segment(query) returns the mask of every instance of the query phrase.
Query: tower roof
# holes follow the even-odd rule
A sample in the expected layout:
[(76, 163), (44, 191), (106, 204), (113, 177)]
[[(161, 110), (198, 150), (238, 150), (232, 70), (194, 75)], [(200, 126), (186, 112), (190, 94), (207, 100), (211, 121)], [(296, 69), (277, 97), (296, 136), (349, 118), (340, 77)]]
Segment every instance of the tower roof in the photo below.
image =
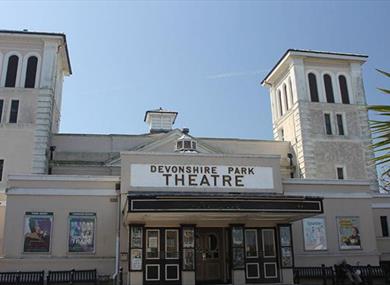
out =
[(350, 53), (345, 53), (325, 51), (310, 50), (296, 49), (288, 49), (279, 60), (276, 64), (260, 83), (263, 85), (267, 84), (267, 82), (281, 66), (285, 64), (287, 59), (293, 56), (307, 57), (311, 57), (327, 59), (334, 59), (354, 61), (358, 61), (365, 62), (368, 57), (367, 55)]
[(2, 34), (6, 34), (16, 36), (29, 36), (42, 38), (44, 37), (48, 37), (52, 38), (54, 37), (61, 38), (63, 42), (67, 67), (67, 71), (71, 74), (72, 74), (72, 70), (71, 66), (69, 53), (67, 45), (66, 35), (63, 33), (42, 32), (23, 30), (4, 30), (0, 29), (0, 35)]

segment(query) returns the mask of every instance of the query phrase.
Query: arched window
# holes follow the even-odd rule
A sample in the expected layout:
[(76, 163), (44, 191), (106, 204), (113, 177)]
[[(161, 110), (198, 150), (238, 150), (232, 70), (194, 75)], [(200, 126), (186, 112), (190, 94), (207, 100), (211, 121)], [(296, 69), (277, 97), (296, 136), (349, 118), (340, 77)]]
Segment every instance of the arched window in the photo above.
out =
[(286, 110), (289, 110), (289, 105), (288, 101), (287, 88), (286, 84), (285, 83), (283, 87), (284, 91), (284, 97), (286, 106)]
[(278, 98), (279, 108), (280, 116), (283, 116), (283, 112), (282, 101), (281, 91), (279, 89), (278, 92)]
[(324, 82), (326, 97), (328, 103), (334, 103), (334, 96), (332, 82), (331, 76), (329, 74), (325, 74), (324, 77)]
[(32, 56), (28, 58), (26, 71), (26, 75), (24, 87), (27, 88), (33, 88), (35, 87), (35, 83), (37, 70), (38, 59), (36, 56)]
[(316, 77), (315, 74), (311, 73), (309, 73), (308, 76), (310, 92), (311, 101), (314, 102), (319, 102), (318, 90)]
[(344, 75), (341, 75), (338, 77), (339, 81), (340, 90), (342, 102), (344, 104), (348, 104), (350, 103), (349, 98), (347, 83), (346, 78)]
[(292, 106), (294, 102), (293, 92), (291, 78), (289, 80), (289, 89), (291, 102)]
[(6, 76), (5, 87), (15, 87), (16, 83), (16, 81), (18, 66), (19, 59), (18, 56), (14, 55), (13, 55), (9, 57), (8, 62)]

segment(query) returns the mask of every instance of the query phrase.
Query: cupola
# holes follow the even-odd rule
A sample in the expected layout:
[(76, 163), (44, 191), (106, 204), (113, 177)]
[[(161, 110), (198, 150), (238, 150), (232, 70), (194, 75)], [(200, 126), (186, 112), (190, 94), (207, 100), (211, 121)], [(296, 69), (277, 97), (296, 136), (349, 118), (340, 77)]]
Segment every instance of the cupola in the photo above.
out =
[(152, 110), (146, 111), (145, 115), (144, 120), (148, 125), (150, 134), (151, 133), (161, 133), (168, 132), (172, 130), (172, 127), (175, 122), (178, 112), (171, 111), (165, 110), (160, 107), (159, 109)]
[[(186, 133), (185, 132), (182, 136), (177, 139), (176, 143), (176, 147), (175, 151), (178, 152), (197, 152), (197, 144), (196, 140), (195, 140)], [(189, 129), (184, 129), (187, 130)]]

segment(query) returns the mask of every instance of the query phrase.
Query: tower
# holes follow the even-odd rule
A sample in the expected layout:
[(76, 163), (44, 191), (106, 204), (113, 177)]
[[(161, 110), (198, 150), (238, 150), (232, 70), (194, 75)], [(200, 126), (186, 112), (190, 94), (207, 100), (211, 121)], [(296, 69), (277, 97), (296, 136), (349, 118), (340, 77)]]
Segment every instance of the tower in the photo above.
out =
[(377, 191), (376, 172), (371, 159), (373, 155), (369, 148), (371, 137), (368, 125), (368, 119), (362, 74), (362, 66), (368, 58), (364, 55), (298, 50), (289, 49), (261, 83), (270, 88), (273, 128), (273, 133), (276, 140), (290, 141), (294, 150), (297, 168), (295, 173), (300, 177), (310, 179), (369, 179), (372, 191)]
[(63, 77), (71, 74), (71, 70), (65, 35), (56, 33), (46, 33), (23, 31), (12, 31), (0, 30), (0, 163), (1, 167), (0, 186), (0, 193), (5, 191), (6, 183), (6, 176), (12, 174), (41, 174), (46, 173), (51, 134), (58, 132), (59, 126)]

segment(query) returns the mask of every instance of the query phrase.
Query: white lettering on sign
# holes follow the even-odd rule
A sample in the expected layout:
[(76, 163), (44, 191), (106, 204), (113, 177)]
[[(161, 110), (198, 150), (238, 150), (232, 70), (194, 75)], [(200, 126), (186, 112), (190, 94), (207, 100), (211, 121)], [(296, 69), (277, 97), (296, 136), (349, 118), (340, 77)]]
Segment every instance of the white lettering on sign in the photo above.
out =
[(130, 185), (134, 187), (190, 187), (213, 188), (234, 188), (257, 189), (273, 189), (273, 172), (272, 167), (236, 166), (215, 166), (193, 165), (172, 165), (150, 164), (131, 164)]

